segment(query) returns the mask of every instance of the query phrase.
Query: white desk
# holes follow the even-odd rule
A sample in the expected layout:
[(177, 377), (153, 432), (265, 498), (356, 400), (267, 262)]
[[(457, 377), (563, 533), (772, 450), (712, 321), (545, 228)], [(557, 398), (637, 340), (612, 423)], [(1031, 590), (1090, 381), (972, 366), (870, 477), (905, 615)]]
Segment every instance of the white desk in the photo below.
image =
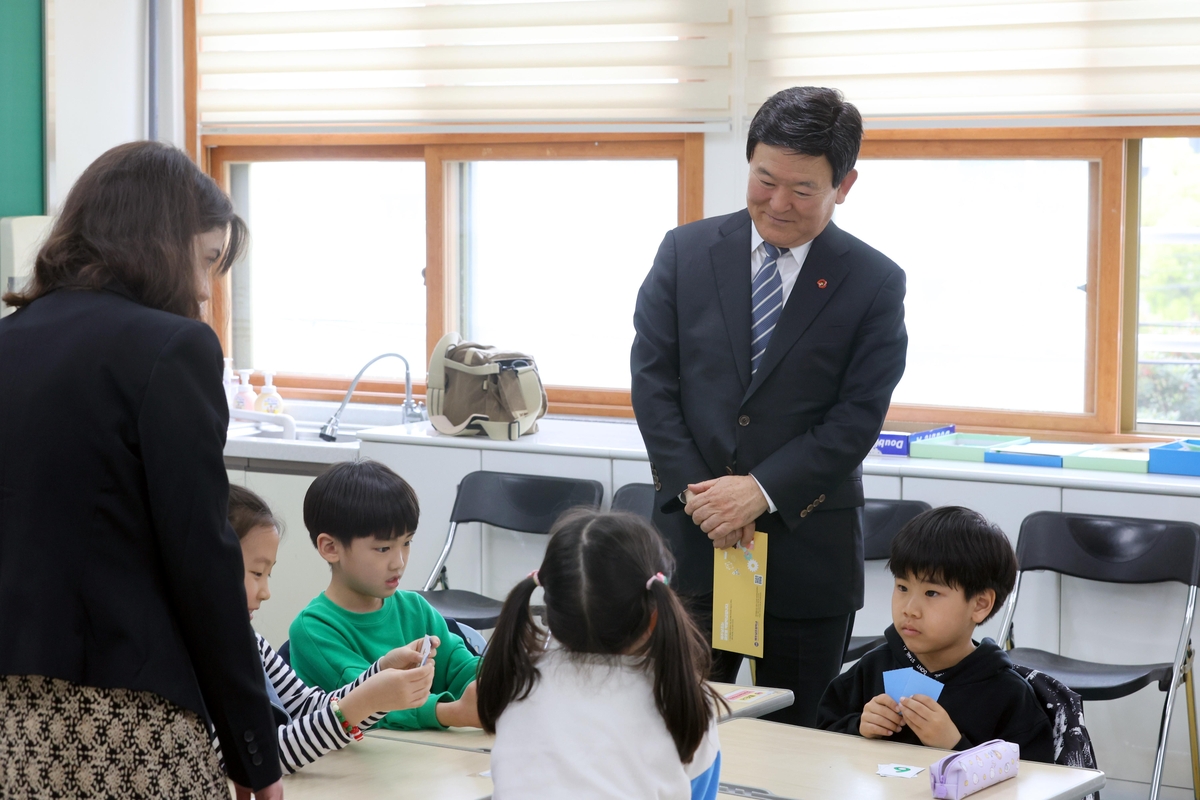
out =
[(398, 797), (425, 798), (432, 800), (482, 800), (492, 795), (492, 781), (479, 775), (490, 769), (490, 758), (487, 754), (370, 738), (366, 738), (340, 751), (330, 753), (295, 774), (284, 778), (284, 793), (287, 800), (339, 800), (344, 797), (359, 800), (393, 800)]
[[(473, 728), (452, 728), (445, 730), (420, 730), (412, 731), (376, 729), (369, 732), (368, 736), (400, 742), (461, 750), (479, 753), (490, 753), (495, 737)], [(747, 698), (728, 701), (731, 713), (722, 717), (722, 723), (735, 719), (759, 717), (776, 710), (790, 706), (794, 701), (794, 694), (789, 690), (766, 687), (743, 686), (721, 683), (713, 683), (714, 688), (723, 696), (742, 691), (750, 693)]]
[[(911, 779), (881, 777), (875, 773), (880, 763), (898, 763), (926, 768), (949, 751), (868, 739), (762, 721), (744, 719), (731, 721), (720, 728), (722, 756), (721, 783), (768, 790), (783, 800), (813, 800), (836, 797), (860, 800), (927, 800), (931, 795), (927, 770)], [(1068, 768), (1022, 760), (1018, 777), (978, 793), (979, 800), (1076, 800), (1102, 788), (1105, 781), (1103, 772)]]

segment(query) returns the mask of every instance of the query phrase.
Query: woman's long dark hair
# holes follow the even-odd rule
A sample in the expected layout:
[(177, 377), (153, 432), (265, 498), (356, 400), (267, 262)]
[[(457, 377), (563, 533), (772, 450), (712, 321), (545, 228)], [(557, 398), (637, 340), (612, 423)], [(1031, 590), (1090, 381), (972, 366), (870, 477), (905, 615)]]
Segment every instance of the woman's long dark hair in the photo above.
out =
[(120, 145), (105, 152), (85, 170), (70, 191), (46, 242), (38, 253), (30, 284), (22, 291), (5, 293), (3, 303), (19, 308), (59, 288), (99, 289), (115, 279), (143, 305), (195, 319), (201, 318), (195, 236), (217, 228), (228, 231), (228, 242), (215, 274), (224, 274), (238, 257), (246, 239), (246, 227), (221, 189), (180, 150), (164, 143), (143, 141)]
[[(555, 524), (538, 577), (544, 590), (548, 624), (554, 638), (573, 654), (630, 654), (642, 657), (642, 667), (652, 673), (656, 703), (683, 763), (690, 763), (722, 698), (706, 683), (711, 657), (709, 647), (672, 589), (663, 581), (646, 582), (657, 573), (671, 574), (674, 562), (660, 535), (642, 518), (631, 514), (576, 510), (565, 513)], [(479, 677), (478, 712), (485, 731), (494, 733), (496, 722), (510, 703), (528, 697), (538, 677), (537, 660), (545, 645), (545, 634), (535, 623), (528, 607), (537, 582), (527, 577), (509, 593), (482, 663)], [(634, 648), (653, 623), (653, 630), (645, 644)]]

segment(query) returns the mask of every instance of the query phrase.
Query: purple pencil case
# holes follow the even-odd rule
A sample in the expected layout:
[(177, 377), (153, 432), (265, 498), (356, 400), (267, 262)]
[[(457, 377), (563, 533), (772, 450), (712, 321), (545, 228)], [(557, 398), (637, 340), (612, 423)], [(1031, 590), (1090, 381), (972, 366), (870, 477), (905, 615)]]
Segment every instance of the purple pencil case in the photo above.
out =
[(1019, 763), (1019, 745), (996, 739), (965, 751), (947, 756), (932, 765), (929, 769), (933, 797), (939, 800), (959, 800), (990, 786), (1017, 776)]

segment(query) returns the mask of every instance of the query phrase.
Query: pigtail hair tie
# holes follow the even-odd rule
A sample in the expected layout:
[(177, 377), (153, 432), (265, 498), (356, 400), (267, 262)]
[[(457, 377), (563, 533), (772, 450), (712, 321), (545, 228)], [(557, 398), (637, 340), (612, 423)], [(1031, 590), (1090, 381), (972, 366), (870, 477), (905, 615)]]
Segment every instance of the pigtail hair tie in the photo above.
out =
[(665, 585), (668, 583), (668, 579), (661, 571), (649, 578), (646, 584), (646, 589), (650, 590), (652, 586), (656, 581), (661, 582)]
[(527, 577), (533, 580), (535, 584), (535, 586), (540, 587), (539, 570), (535, 569), (536, 570), (531, 571)]

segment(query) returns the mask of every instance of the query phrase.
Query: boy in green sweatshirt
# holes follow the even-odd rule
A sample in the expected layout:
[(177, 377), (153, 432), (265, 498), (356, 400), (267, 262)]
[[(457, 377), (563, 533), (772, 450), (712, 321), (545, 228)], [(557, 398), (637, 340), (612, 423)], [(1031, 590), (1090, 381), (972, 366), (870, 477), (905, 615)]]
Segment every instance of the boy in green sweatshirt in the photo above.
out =
[(480, 659), (470, 653), (460, 637), (449, 632), (445, 619), (418, 593), (396, 589), (406, 566), (419, 515), (419, 504), (411, 486), (388, 467), (370, 460), (337, 464), (315, 480), (304, 498), (304, 521), (315, 548), (331, 567), (331, 584), (295, 618), (289, 630), (292, 667), (304, 683), (331, 691), (344, 685), (393, 648), (430, 637), (436, 649), (435, 671), (430, 698), (419, 708), (389, 712), (377, 727), (408, 730), (462, 726), (479, 727), (475, 679)]

